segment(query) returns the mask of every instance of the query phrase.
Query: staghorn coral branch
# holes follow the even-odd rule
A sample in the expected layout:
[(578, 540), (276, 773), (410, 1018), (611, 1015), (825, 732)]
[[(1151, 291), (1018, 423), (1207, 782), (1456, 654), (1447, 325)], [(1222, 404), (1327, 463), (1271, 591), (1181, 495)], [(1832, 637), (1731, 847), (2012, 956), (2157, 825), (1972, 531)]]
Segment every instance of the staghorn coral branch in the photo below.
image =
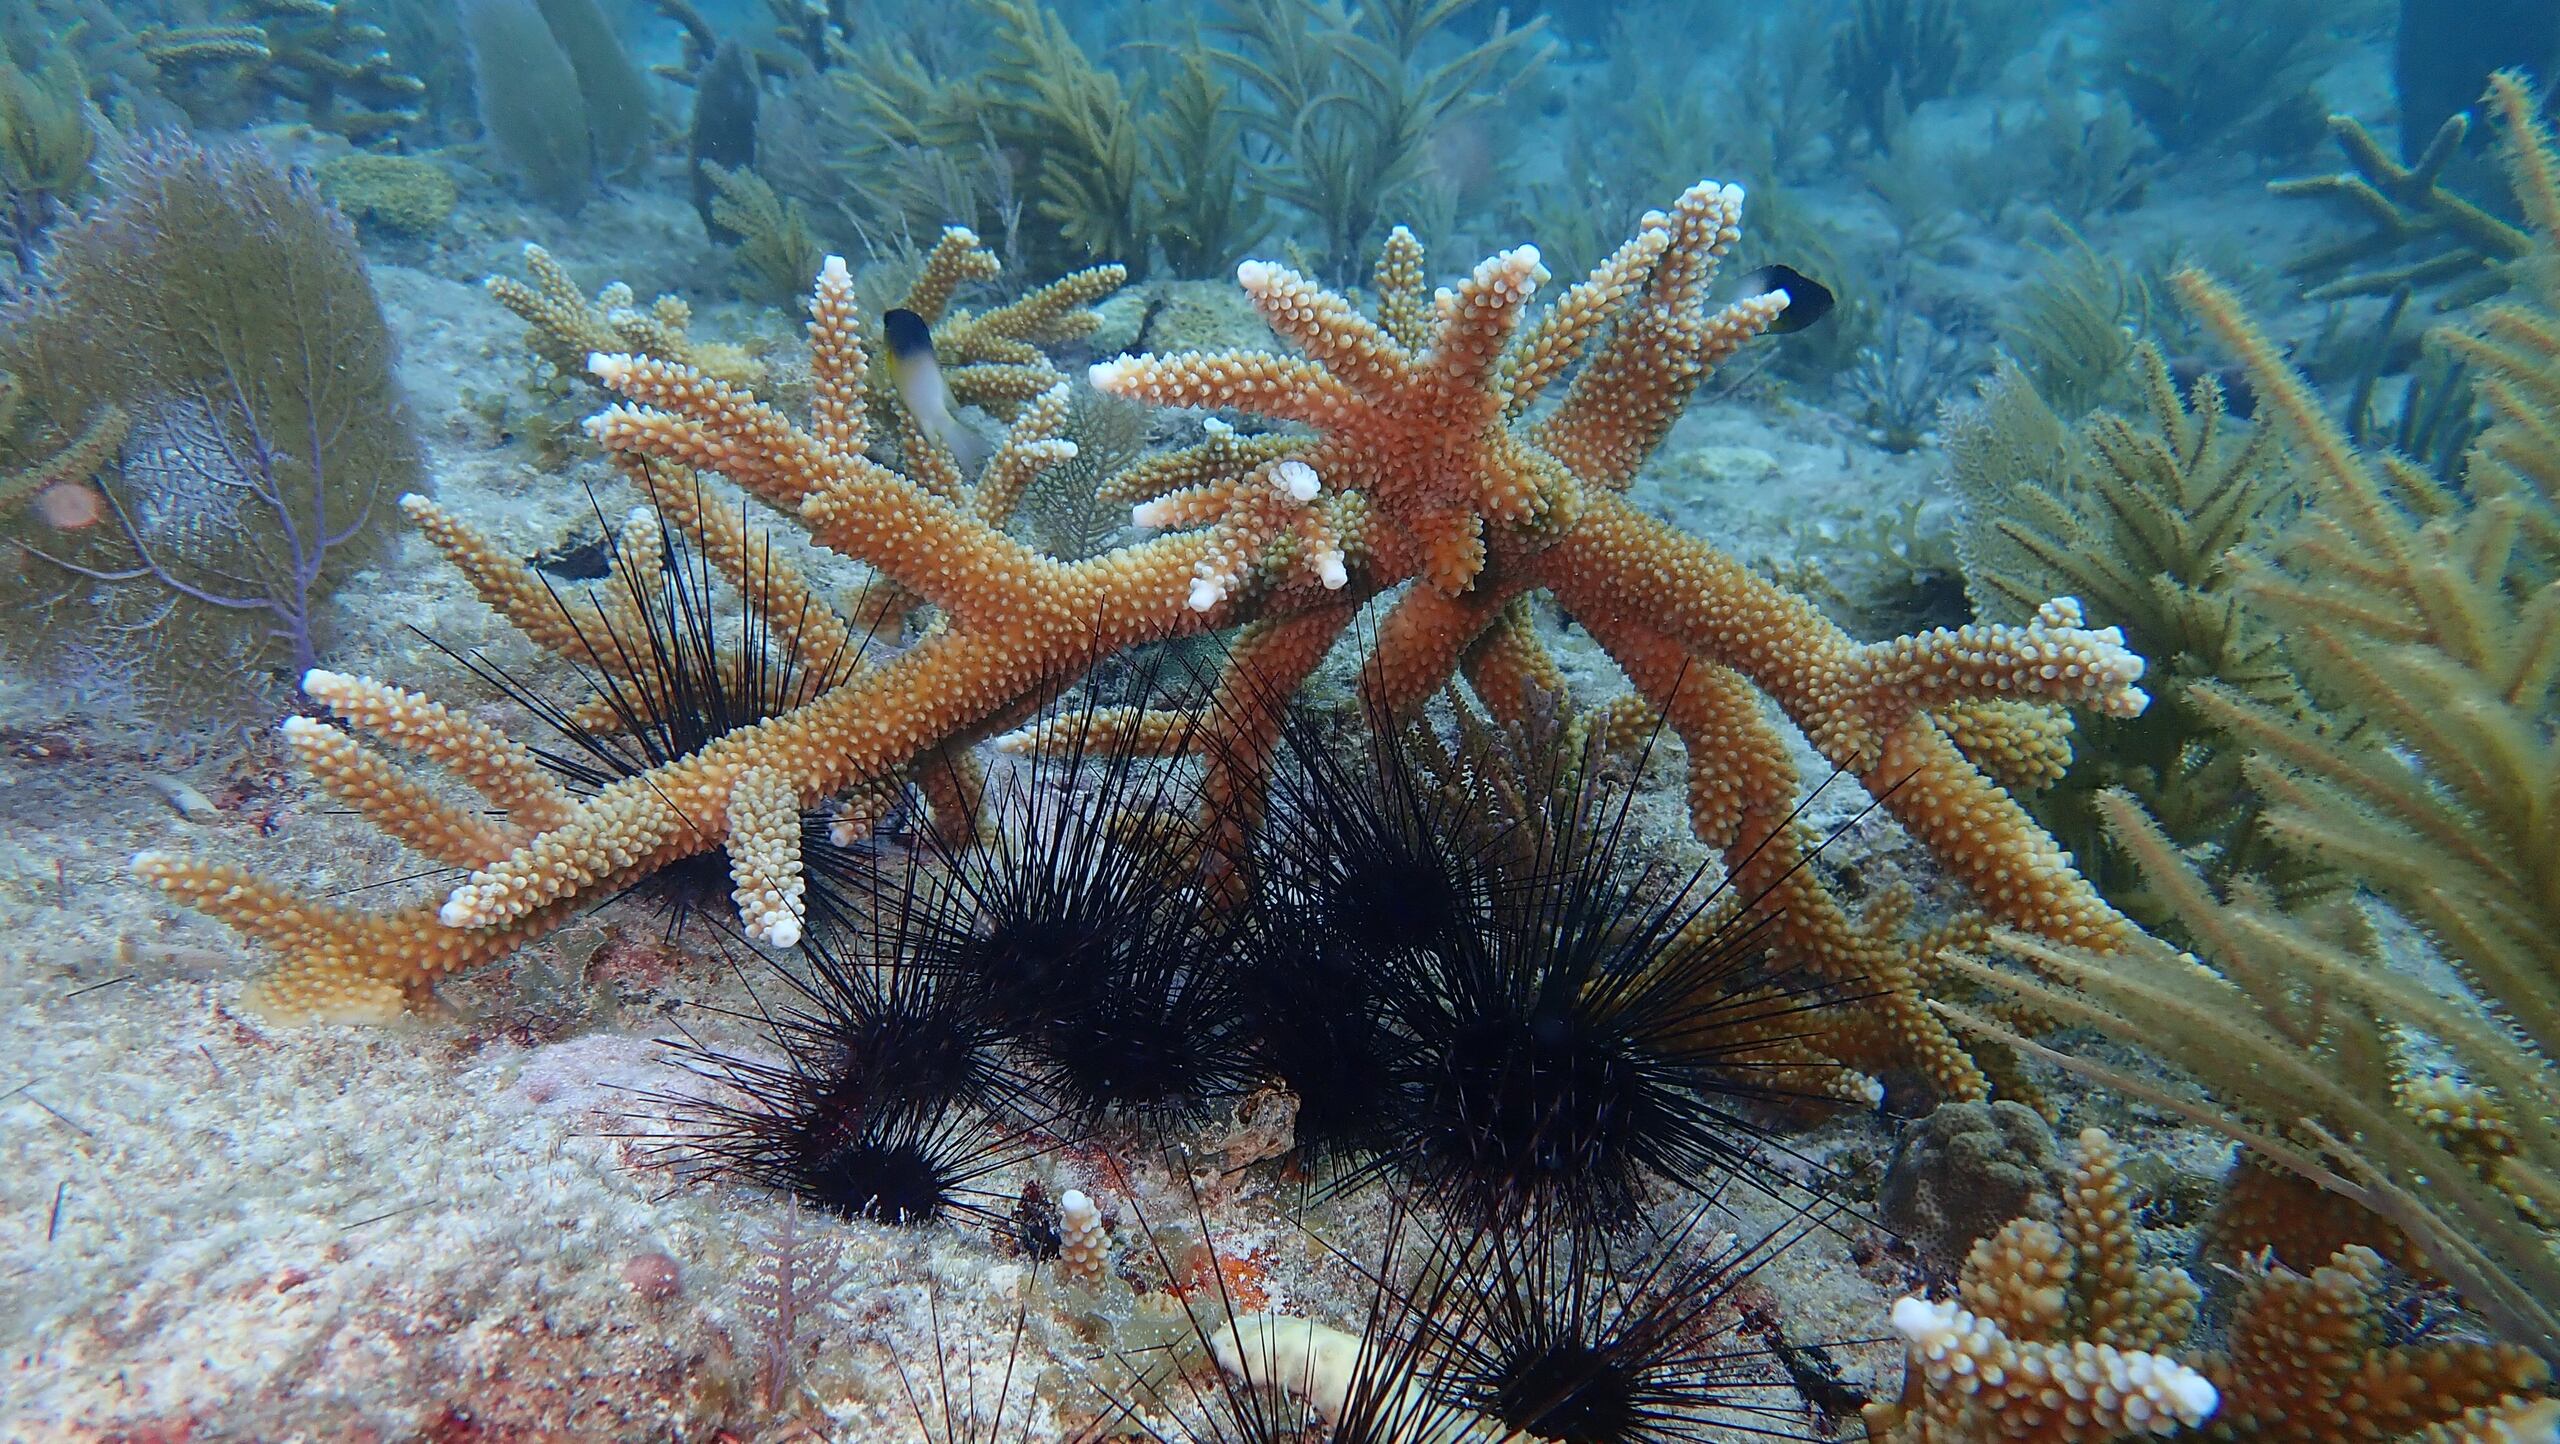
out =
[(440, 864), (470, 868), (484, 866), (508, 855), (525, 840), (522, 830), (503, 826), (437, 801), (425, 789), (343, 731), (311, 718), (291, 717), (281, 727), (295, 762), (333, 797), (389, 835)]
[(770, 769), (757, 767), (742, 772), (730, 790), (727, 846), (736, 903), (748, 938), (775, 948), (795, 947), (801, 938), (806, 885), (802, 873), (800, 804), (784, 777)]
[[(1517, 597), (1505, 604), (1492, 622), (1477, 634), (1458, 659), (1460, 673), (1494, 719), (1506, 726), (1521, 726), (1539, 706), (1553, 706), (1567, 694), (1564, 679), (1553, 657), (1538, 638), (1527, 597)], [(1585, 755), (1577, 748), (1572, 755)]]
[[(1075, 564), (1035, 554), (997, 530), (1026, 477), (1057, 458), (1057, 392), (1034, 397), (975, 487), (947, 469), (892, 471), (863, 455), (873, 398), (845, 268), (830, 261), (812, 299), (813, 406), (805, 425), (731, 384), (659, 356), (598, 355), (590, 370), (622, 399), (590, 425), (626, 471), (672, 466), (721, 476), (808, 526), (815, 544), (875, 568), (866, 618), (922, 601), (939, 610), (912, 649), (570, 807), (470, 873), (435, 913), (463, 941), (352, 975), (413, 991), (486, 939), (525, 937), (566, 908), (686, 856), (728, 848), (751, 926), (780, 927), (784, 814), (922, 767), (953, 777), (963, 812), (971, 743), (1129, 646), (1241, 623), (1209, 713), (1196, 721), (1140, 714), (1112, 724), (1205, 759), (1210, 868), (1248, 855), (1285, 706), (1366, 602), (1401, 587), (1362, 673), (1375, 716), (1412, 709), (1465, 668), (1499, 709), (1558, 686), (1529, 625), (1528, 593), (1549, 591), (1610, 650), (1644, 701), (1597, 714), (1604, 733), (1659, 714), (1688, 744), (1693, 821), (1769, 919), (1771, 945), (1812, 976), (1851, 986), (1873, 1001), (1790, 1046), (1874, 1072), (1916, 1070), (1949, 1095), (1980, 1096), (1988, 1083), (1919, 997), (1939, 950), (1968, 932), (1896, 942), (1908, 909), (1888, 903), (1854, 920), (1808, 865), (1812, 840), (1796, 818), (1799, 778), (1760, 701), (1771, 698), (1827, 757), (1857, 773), (1999, 918), (2074, 945), (2112, 946), (2124, 930), (2045, 835), (1941, 731), (1934, 714), (1970, 718), (1969, 745), (2044, 733), (1983, 723), (1979, 707), (2029, 701), (2136, 710), (2139, 662), (2061, 603), (2030, 627), (1980, 627), (1862, 648), (1796, 597), (1618, 497), (1711, 368), (1766, 327), (1783, 302), (1759, 296), (1710, 313), (1703, 300), (1740, 219), (1738, 189), (1696, 185), (1541, 316), (1528, 309), (1544, 271), (1529, 248), (1491, 257), (1453, 289), (1426, 299), (1419, 243), (1397, 237), (1381, 270), (1381, 319), (1273, 264), (1247, 263), (1238, 277), (1264, 317), (1305, 352), (1120, 358), (1093, 368), (1098, 389), (1171, 406), (1227, 406), (1305, 423), (1312, 435), (1244, 437), (1213, 423), (1202, 444), (1143, 462), (1099, 490), (1166, 534)], [(334, 913), (295, 932), (235, 906), (223, 913), (278, 940), (298, 981), (346, 973), (338, 942), (376, 926), (395, 948), (433, 924), (414, 912), (376, 921)], [(756, 588), (743, 544), (683, 485), (660, 509), (764, 609), (801, 607), (807, 592), (794, 577)], [(1006, 324), (1064, 327), (1104, 275), (1085, 272)], [(919, 295), (985, 274), (972, 237), (947, 234)], [(1562, 399), (1532, 419), (1528, 403), (1579, 366)], [(170, 885), (202, 907), (228, 906), (164, 871)]]
[[(1913, 639), (1861, 648), (1799, 598), (1609, 496), (1597, 496), (1572, 534), (1534, 559), (1534, 574), (1589, 626), (1591, 618), (1645, 616), (1696, 660), (1732, 667), (1778, 704), (1826, 757), (1849, 770), (2002, 920), (2058, 939), (2102, 945), (2125, 934), (2128, 924), (2095, 896), (2058, 848), (2010, 797), (1968, 762), (1919, 710), (1960, 694), (1978, 698), (2020, 695), (2138, 710), (2138, 661), (2107, 637), (2065, 626), (1968, 629), (1926, 645)], [(2052, 661), (2055, 650), (2077, 662)]]
[(1354, 405), (1352, 392), (1339, 379), (1314, 362), (1243, 353), (1235, 354), (1127, 357), (1095, 364), (1088, 377), (1097, 390), (1158, 406), (1249, 410), (1280, 419), (1321, 425), (1340, 420)]
[(563, 825), (574, 817), (577, 807), (527, 750), (495, 728), (461, 716), (429, 698), (364, 677), (316, 669), (303, 677), (303, 693), (360, 731), (442, 765), (525, 828), (538, 831)]
[(399, 498), (403, 514), (469, 582), (475, 594), (538, 647), (609, 675), (622, 676), (621, 658), (593, 650), (589, 640), (608, 636), (612, 627), (602, 608), (590, 597), (563, 601), (535, 570), (482, 533), (459, 520), (429, 498), (412, 493)]
[(529, 913), (509, 927), (467, 932), (443, 926), (430, 909), (411, 909), (375, 915), (292, 895), (236, 868), (145, 851), (134, 859), (134, 873), (170, 896), (218, 920), (277, 955), (277, 966), (252, 983), (244, 1000), (253, 1009), (297, 1021), (380, 1022), (396, 1016), (441, 976), (487, 964), (551, 930), (574, 913), (574, 906)]

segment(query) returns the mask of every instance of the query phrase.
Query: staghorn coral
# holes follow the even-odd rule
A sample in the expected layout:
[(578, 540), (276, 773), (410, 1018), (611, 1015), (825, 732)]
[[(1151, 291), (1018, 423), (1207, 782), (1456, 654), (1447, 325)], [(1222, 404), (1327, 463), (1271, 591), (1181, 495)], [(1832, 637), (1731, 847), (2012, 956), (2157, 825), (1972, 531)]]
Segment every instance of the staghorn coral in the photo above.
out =
[[(1012, 301), (980, 312), (952, 306), (953, 295), (964, 285), (995, 279), (1002, 265), (972, 231), (949, 226), (941, 234), (901, 304), (930, 324), (936, 358), (956, 405), (975, 405), (1007, 420), (1022, 402), (1045, 393), (1065, 379), (1040, 349), (1080, 339), (1100, 325), (1092, 305), (1127, 283), (1127, 268), (1111, 263), (1071, 272)], [(873, 395), (885, 405), (888, 388), (878, 387)]]
[(1864, 1417), (1870, 1444), (1965, 1444), (1969, 1441), (2013, 1440), (2028, 1444), (2086, 1444), (2195, 1426), (2217, 1413), (2217, 1385), (2159, 1351), (2183, 1341), (2196, 1316), (2198, 1292), (2183, 1270), (2145, 1267), (2114, 1145), (2102, 1131), (2084, 1130), (2054, 1221), (2019, 1217), (1975, 1245), (1964, 1263), (1956, 1299), (1937, 1303), (1909, 1296), (1896, 1303), (1891, 1318), (1910, 1355), (1901, 1399), (1867, 1406)]
[[(2211, 722), (2257, 753), (2246, 769), (2277, 845), (2338, 872), (2415, 929), (2465, 986), (2431, 987), (2387, 963), (2363, 918), (2285, 917), (2254, 887), (2217, 899), (2129, 799), (2101, 797), (2105, 819), (2192, 936), (2201, 961), (2152, 944), (2104, 960), (2022, 939), (2006, 946), (2045, 977), (1966, 969), (2051, 1014), (2141, 1042), (2240, 1114), (2224, 1123), (2274, 1160), (2380, 1215), (2506, 1336), (2560, 1359), (2560, 1254), (2542, 1226), (2560, 1193), (2560, 1128), (2548, 1083), (2560, 1046), (2560, 907), (2555, 907), (2555, 685), (2560, 683), (2560, 203), (2560, 151), (2514, 76), (2494, 85), (2489, 102), (2510, 135), (2509, 163), (2537, 234), (2514, 297), (2438, 339), (2477, 369), (2491, 419), (2468, 454), (2464, 495), (2446, 492), (2415, 462), (2356, 451), (2312, 391), (2219, 285), (2190, 272), (2179, 290), (2248, 367), (2264, 407), (2292, 436), (2311, 488), (2304, 517), (2236, 564), (2240, 597), (2280, 630), (2314, 701), (2360, 716), (2368, 737), (2347, 747), (2309, 723), (2222, 686), (2189, 692)], [(2472, 1144), (2446, 1135), (2413, 1078), (2445, 1070), (2403, 1046), (2417, 1036), (2505, 1120), (2484, 1179)]]
[(2299, 716), (2302, 704), (2273, 629), (2239, 607), (2225, 553), (2271, 535), (2296, 509), (2296, 481), (2275, 432), (2230, 418), (2217, 382), (2207, 375), (2180, 392), (2159, 352), (2147, 343), (2137, 347), (2118, 379), (2140, 402), (2127, 416), (2105, 411), (2069, 427), (2015, 364), (2004, 365), (1948, 426), (1950, 477), (1966, 508), (1957, 548), (1980, 615), (1999, 620), (2021, 619), (2045, 596), (2069, 591), (2121, 622), (2131, 644), (2150, 661), (2157, 702), (2138, 718), (2089, 720), (2072, 770), (2029, 804), (2113, 901), (2155, 926), (2161, 911), (2142, 902), (2139, 876), (2109, 850), (2093, 807), (2097, 793), (2112, 786), (2133, 791), (2181, 844), (2199, 850), (2213, 878), (2258, 871), (2300, 891), (2319, 873), (2273, 853), (2255, 807), (2235, 804), (2242, 753), (2189, 691), (2208, 682)]
[(243, 0), (206, 23), (146, 26), (135, 34), (135, 43), (197, 120), (237, 122), (268, 97), (292, 101), (312, 126), (339, 133), (359, 144), (384, 140), (424, 119), (425, 82), (397, 65), (387, 46), (389, 34), (367, 16), (360, 0)]
[(2144, 1266), (2128, 1187), (2107, 1134), (2089, 1128), (2054, 1219), (2018, 1218), (1976, 1247), (1966, 1261), (1955, 1300), (1902, 1299), (1892, 1314), (1911, 1356), (1901, 1400), (1864, 1411), (1870, 1444), (1990, 1444), (1990, 1440), (2074, 1444), (2171, 1433), (2243, 1444), (2333, 1444), (2337, 1441), (2489, 1441), (2522, 1436), (2499, 1432), (2550, 1425), (2549, 1371), (2524, 1348), (2462, 1339), (2398, 1342), (2388, 1319), (2383, 1262), (2369, 1250), (2349, 1246), (2307, 1275), (2257, 1259), (2244, 1268), (2219, 1349), (2177, 1354), (2196, 1327), (2200, 1291), (2184, 1270)]
[(1090, 1287), (1099, 1286), (1104, 1281), (1108, 1264), (1109, 1232), (1097, 1204), (1081, 1190), (1067, 1189), (1058, 1199), (1059, 1278)]
[(2307, 1275), (2261, 1261), (2249, 1268), (2225, 1345), (2198, 1364), (2220, 1391), (2222, 1403), (2212, 1431), (2217, 1437), (2261, 1444), (2325, 1444), (2406, 1439), (2426, 1430), (2477, 1430), (2472, 1411), (2497, 1410), (2512, 1416), (2544, 1407), (2525, 1397), (2549, 1386), (2550, 1371), (2525, 1348), (2461, 1340), (2395, 1344), (2386, 1322), (2383, 1261), (2370, 1249), (2349, 1245)]
[(706, 375), (730, 384), (751, 385), (763, 379), (763, 367), (734, 345), (696, 342), (686, 334), (692, 316), (688, 304), (673, 296), (659, 296), (645, 312), (637, 308), (632, 290), (622, 282), (609, 283), (590, 301), (547, 250), (528, 242), (522, 253), (530, 283), (510, 277), (491, 277), (484, 283), (492, 298), (527, 321), (526, 348), (561, 377), (590, 378), (587, 359), (602, 352), (628, 352), (698, 368)]
[[(1421, 294), (1419, 245), (1399, 236), (1381, 322), (1284, 267), (1248, 262), (1238, 277), (1266, 320), (1304, 352), (1127, 357), (1094, 368), (1099, 390), (1162, 405), (1234, 407), (1306, 426), (1306, 434), (1224, 435), (1140, 463), (1114, 481), (1145, 525), (1179, 529), (1076, 563), (1036, 554), (999, 530), (1014, 473), (1062, 455), (1038, 429), (1065, 418), (1065, 398), (1033, 404), (973, 490), (933, 471), (894, 472), (869, 458), (864, 353), (848, 273), (831, 262), (812, 301), (812, 410), (805, 425), (696, 369), (653, 356), (598, 355), (593, 373), (626, 401), (590, 423), (604, 449), (627, 462), (713, 470), (808, 526), (813, 540), (937, 611), (917, 645), (807, 702), (539, 821), (505, 858), (483, 861), (436, 906), (372, 915), (305, 901), (228, 869), (154, 857), (142, 869), (159, 884), (286, 954), (262, 996), (287, 1013), (325, 993), (385, 1012), (450, 968), (501, 954), (589, 898), (724, 843), (739, 779), (769, 770), (805, 805), (1005, 724), (1128, 647), (1238, 623), (1210, 725), (1148, 728), (1147, 736), (1202, 734), (1217, 858), (1246, 859), (1284, 700), (1326, 655), (1366, 601), (1399, 587), (1366, 670), (1375, 710), (1401, 714), (1488, 659), (1538, 655), (1533, 633), (1513, 628), (1490, 654), (1476, 649), (1524, 594), (1547, 589), (1599, 639), (1687, 748), (1695, 829), (1734, 866), (1737, 892), (1773, 912), (1768, 943), (1821, 978), (1855, 982), (1864, 1000), (1817, 1040), (1853, 1067), (1907, 1069), (1950, 1095), (1979, 1096), (1984, 1079), (1919, 1001), (1913, 957), (1892, 935), (1899, 907), (1855, 922), (1809, 868), (1794, 765), (1760, 705), (1771, 698), (1833, 763), (1863, 780), (1995, 918), (2073, 944), (2115, 946), (2127, 928), (1934, 718), (2014, 698), (2138, 713), (2140, 661), (2061, 599), (2024, 627), (1967, 627), (1861, 646), (1804, 602), (1620, 496), (1703, 378), (1783, 309), (1775, 292), (1710, 311), (1701, 302), (1738, 230), (1740, 191), (1701, 183), (1533, 320), (1527, 303), (1544, 276), (1533, 250), (1498, 254), (1436, 299)], [(1559, 400), (1538, 403), (1580, 363)]]

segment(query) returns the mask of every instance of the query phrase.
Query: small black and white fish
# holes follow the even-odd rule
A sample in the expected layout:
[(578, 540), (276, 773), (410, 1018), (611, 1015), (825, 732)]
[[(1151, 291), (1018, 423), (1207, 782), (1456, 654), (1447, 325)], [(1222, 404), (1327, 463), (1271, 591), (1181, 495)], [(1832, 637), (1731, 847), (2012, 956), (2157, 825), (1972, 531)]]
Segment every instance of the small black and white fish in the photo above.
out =
[(984, 438), (961, 422), (953, 412), (948, 385), (940, 371), (929, 326), (918, 313), (903, 308), (886, 311), (882, 320), (890, 371), (902, 400), (922, 430), (952, 453), (965, 471), (973, 471), (986, 460), (990, 448)]
[(1804, 330), (1819, 321), (1833, 309), (1835, 298), (1829, 289), (1792, 268), (1782, 264), (1769, 264), (1741, 277), (1740, 295), (1753, 296), (1784, 290), (1789, 303), (1767, 329), (1771, 334), (1788, 334)]

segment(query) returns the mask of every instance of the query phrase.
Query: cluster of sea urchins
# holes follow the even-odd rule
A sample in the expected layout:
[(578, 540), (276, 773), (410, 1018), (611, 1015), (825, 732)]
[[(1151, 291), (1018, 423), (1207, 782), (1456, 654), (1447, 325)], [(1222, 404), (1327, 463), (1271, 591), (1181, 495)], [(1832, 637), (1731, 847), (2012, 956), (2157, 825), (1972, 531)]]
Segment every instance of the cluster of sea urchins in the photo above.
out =
[[(1350, 1416), (1323, 1421), (1336, 1439), (1487, 1421), (1571, 1444), (1646, 1444), (1688, 1436), (1703, 1419), (1780, 1433), (1767, 1356), (1732, 1340), (1728, 1296), (1771, 1248), (1689, 1249), (1696, 1217), (1669, 1237), (1619, 1242), (1657, 1184), (1697, 1191), (1733, 1175), (1777, 1185), (1755, 1111), (1777, 1093), (1765, 1072), (1805, 1011), (1830, 1000), (1764, 968), (1747, 904), (1632, 856), (1628, 795), (1593, 755), (1474, 723), (1454, 750), (1418, 724), (1370, 726), (1347, 758), (1306, 718), (1289, 719), (1259, 850), (1238, 872), (1205, 874), (1198, 765), (1144, 754), (1090, 702), (1061, 708), (981, 796), (956, 777), (937, 796), (978, 799), (975, 814), (848, 848), (811, 815), (806, 929), (797, 956), (745, 964), (765, 1045), (740, 1052), (689, 1038), (672, 1046), (700, 1082), (659, 1098), (663, 1155), (693, 1175), (768, 1186), (833, 1215), (897, 1224), (972, 1218), (1001, 1229), (1019, 1212), (992, 1180), (1048, 1147), (1115, 1129), (1162, 1137), (1253, 1087), (1278, 1086), (1296, 1098), (1294, 1168), (1330, 1192), (1383, 1184), (1396, 1219), (1437, 1218), (1419, 1271), (1389, 1255), (1357, 1266), (1374, 1293), (1356, 1340)], [(591, 647), (631, 657), (630, 679), (594, 678), (611, 726), (543, 708), (569, 742), (555, 763), (574, 784), (602, 785), (706, 727), (770, 714), (839, 665), (771, 656), (753, 615), (724, 625), (706, 576), (663, 534), (664, 580)], [(1295, 1434), (1304, 1419), (1257, 1387), (1194, 1395), (1193, 1423), (1240, 1443)], [(1250, 1327), (1219, 1287), (1216, 1309), (1194, 1306), (1201, 1352), (1226, 1361), (1228, 1385), (1252, 1382)]]
[[(1294, 1094), (1296, 1163), (1332, 1190), (1384, 1179), (1469, 1228), (1529, 1222), (1587, 1232), (1625, 1222), (1656, 1182), (1696, 1189), (1734, 1170), (1773, 1180), (1754, 1107), (1780, 1091), (1766, 1079), (1805, 1011), (1828, 1000), (1763, 968), (1746, 906), (1726, 905), (1694, 875), (1631, 863), (1626, 792), (1604, 786), (1589, 758), (1485, 742), (1454, 753), (1411, 727), (1380, 727), (1348, 762), (1292, 721), (1259, 852), (1243, 866), (1244, 887), (1204, 876), (1197, 765), (1136, 752), (1125, 729), (1083, 704), (1048, 718), (1024, 758), (986, 787), (979, 816), (947, 820), (893, 860), (817, 869), (810, 908), (839, 918), (810, 928), (800, 959), (778, 965), (792, 996), (769, 1020), (782, 1063), (689, 1048), (691, 1062), (733, 1086), (725, 1100), (692, 1110), (691, 1146), (723, 1172), (782, 1187), (837, 1214), (909, 1219), (918, 1188), (865, 1181), (843, 1140), (869, 1141), (875, 1114), (898, 1113), (898, 1134), (953, 1144), (939, 1164), (956, 1184), (980, 1163), (960, 1143), (1009, 1155), (1034, 1138), (1074, 1141), (1115, 1125), (1158, 1136), (1259, 1085)], [(964, 1110), (996, 1121), (960, 1132), (934, 1109)]]

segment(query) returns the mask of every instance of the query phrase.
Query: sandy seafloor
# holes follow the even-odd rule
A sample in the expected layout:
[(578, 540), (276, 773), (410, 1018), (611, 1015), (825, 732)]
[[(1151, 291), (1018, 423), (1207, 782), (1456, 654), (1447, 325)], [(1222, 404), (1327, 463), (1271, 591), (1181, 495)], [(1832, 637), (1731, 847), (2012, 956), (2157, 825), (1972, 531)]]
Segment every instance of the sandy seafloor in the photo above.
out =
[[(176, 848), (324, 892), (406, 878), (419, 864), (287, 775), (267, 742), (169, 752), (108, 726), (53, 721), (19, 704), (0, 723), (0, 1143), (0, 1440), (526, 1440), (780, 1438), (793, 1422), (837, 1440), (916, 1437), (895, 1366), (947, 1350), (998, 1357), (1027, 1284), (1020, 1264), (978, 1232), (807, 1222), (813, 1252), (843, 1274), (798, 1341), (797, 1386), (779, 1416), (761, 1409), (757, 1330), (745, 1293), (787, 1212), (778, 1199), (742, 1188), (678, 1189), (627, 1140), (632, 1091), (672, 1082), (656, 1039), (687, 1025), (714, 1039), (738, 1035), (692, 1004), (740, 1001), (716, 964), (673, 965), (654, 948), (655, 921), (606, 911), (444, 992), (444, 1012), (388, 1027), (273, 1027), (240, 1012), (241, 983), (258, 965), (221, 927), (177, 909), (126, 876), (136, 849)], [(375, 255), (375, 281), (404, 347), (403, 368), (442, 503), (529, 555), (578, 529), (599, 465), (543, 471), (523, 443), (521, 326), (479, 292), (478, 277), (515, 267), (517, 238), (541, 233), (586, 287), (625, 278), (645, 296), (718, 264), (671, 188), (597, 203), (574, 230), (475, 201), (432, 256)], [(1726, 397), (1697, 405), (1637, 491), (1642, 503), (1752, 558), (1788, 555), (1791, 517), (1882, 512), (1933, 489), (1934, 452), (1888, 457), (1828, 412)], [(330, 661), (468, 704), (486, 693), (407, 627), (548, 676), (422, 541), (406, 537), (378, 569), (344, 588)], [(1889, 1300), (1917, 1280), (1909, 1261), (1854, 1226), (1809, 1237), (1759, 1277), (1790, 1341), (1861, 1340), (1828, 1350), (1844, 1384), (1891, 1391), (1900, 1351), (1876, 1341)], [(1350, 1287), (1341, 1267), (1319, 1267), (1309, 1228), (1357, 1256), (1379, 1227), (1375, 1198), (1290, 1221), (1291, 1189), (1266, 1165), (1224, 1180), (1201, 1165), (1218, 1250), (1268, 1266), (1278, 1306), (1343, 1318)], [(1182, 1218), (1191, 1190), (1129, 1138), (1122, 1150), (1055, 1153), (1001, 1178), (1091, 1189), (1117, 1217), (1119, 1246), (1136, 1248), (1135, 1216)], [(1061, 1404), (1007, 1417), (1039, 1438), (1088, 1418), (1094, 1394), (1078, 1382), (1111, 1342), (1070, 1321), (1084, 1305), (1035, 1284), (1027, 1343)], [(1870, 890), (1933, 876), (1891, 824), (1869, 819), (1833, 848)], [(1891, 1146), (1891, 1119), (1842, 1117), (1795, 1139), (1802, 1153), (1875, 1176)], [(2072, 1113), (2211, 1165), (2212, 1146), (2094, 1100)], [(1676, 777), (1659, 766), (1640, 811), (1660, 846), (1687, 849)], [(1553, 637), (1586, 701), (1619, 685), (1609, 665), (1577, 632)], [(673, 1260), (680, 1286), (653, 1300), (628, 1281), (647, 1254)], [(1755, 1236), (1780, 1215), (1738, 1200), (1709, 1226)], [(1816, 821), (1845, 821), (1861, 801), (1845, 782), (1824, 794)], [(213, 804), (191, 819), (169, 797), (173, 777)], [(738, 336), (738, 318), (711, 307), (696, 334)], [(1219, 1128), (1190, 1139), (1193, 1158), (1215, 1161)]]

